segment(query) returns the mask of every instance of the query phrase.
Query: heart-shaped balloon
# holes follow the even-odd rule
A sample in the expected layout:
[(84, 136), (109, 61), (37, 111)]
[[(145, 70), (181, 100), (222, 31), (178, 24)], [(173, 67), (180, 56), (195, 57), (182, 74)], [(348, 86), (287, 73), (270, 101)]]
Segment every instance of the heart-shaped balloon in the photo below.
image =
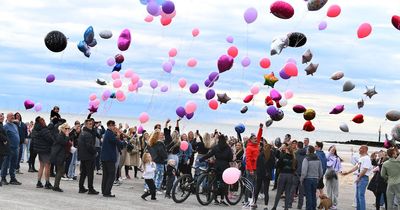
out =
[(231, 69), (233, 65), (234, 60), (231, 56), (227, 55), (222, 55), (218, 60), (217, 64), (219, 71), (219, 73), (222, 73), (226, 71)]
[(400, 16), (394, 15), (393, 17), (392, 15), (392, 20), (391, 20), (393, 25), (396, 29), (400, 30)]
[(28, 99), (24, 101), (24, 105), (27, 110), (33, 108), (35, 104), (34, 103), (34, 102)]
[(304, 125), (303, 126), (303, 130), (308, 131), (306, 132), (311, 132), (315, 130), (315, 127), (313, 126), (311, 121), (306, 121)]
[(364, 122), (363, 115), (362, 114), (358, 114), (351, 120), (354, 122), (359, 124)]

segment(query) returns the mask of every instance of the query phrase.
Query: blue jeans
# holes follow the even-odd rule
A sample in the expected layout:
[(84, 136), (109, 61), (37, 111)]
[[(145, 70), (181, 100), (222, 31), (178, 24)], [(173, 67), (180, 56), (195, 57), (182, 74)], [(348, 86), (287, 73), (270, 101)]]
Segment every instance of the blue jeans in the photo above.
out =
[(28, 142), (25, 146), (24, 144), (24, 148), (27, 152), (26, 151), (27, 155), (27, 160), (31, 159), (30, 158), (30, 150), (31, 138), (26, 139), (28, 140)]
[(316, 196), (317, 185), (319, 180), (316, 178), (306, 178), (303, 183), (305, 195), (306, 197), (306, 210), (316, 210), (317, 201)]
[(5, 156), (3, 162), (1, 169), (1, 175), (2, 179), (5, 179), (7, 175), (8, 171), (12, 180), (15, 179), (15, 172), (17, 165), (18, 158), (19, 152), (18, 148), (10, 148), (10, 150), (9, 155)]
[(365, 194), (369, 179), (368, 176), (364, 176), (362, 177), (361, 177), (359, 182), (357, 184), (356, 194), (357, 202), (357, 210), (366, 210)]
[(156, 163), (156, 167), (154, 179), (155, 183), (156, 189), (159, 190), (161, 189), (161, 185), (163, 180), (164, 170), (164, 164), (162, 164)]
[(68, 171), (68, 176), (69, 178), (73, 178), (75, 175), (76, 166), (77, 158), (77, 149), (75, 152), (70, 155), (72, 155), (71, 160)]

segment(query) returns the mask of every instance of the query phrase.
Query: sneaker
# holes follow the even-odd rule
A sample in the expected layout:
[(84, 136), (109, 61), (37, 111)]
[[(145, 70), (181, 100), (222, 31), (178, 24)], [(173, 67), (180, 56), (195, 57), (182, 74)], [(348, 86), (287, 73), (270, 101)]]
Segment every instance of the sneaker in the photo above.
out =
[(79, 193), (84, 193), (88, 192), (88, 189), (84, 188), (80, 189), (79, 188)]
[(54, 191), (59, 192), (63, 192), (63, 190), (58, 187), (54, 187), (53, 190)]
[(336, 210), (338, 208), (334, 205), (331, 206), (333, 207), (329, 208), (332, 210)]
[(229, 206), (229, 205), (225, 200), (221, 200), (220, 203), (221, 205), (225, 206)]
[(254, 203), (249, 206), (252, 208), (257, 208), (257, 204)]
[(77, 176), (75, 176), (74, 175), (73, 180), (77, 180)]
[(250, 206), (250, 202), (244, 202), (242, 207), (244, 208), (248, 208)]
[(97, 170), (96, 175), (102, 175), (102, 174), (99, 170), (98, 172)]
[(114, 181), (113, 186), (120, 186), (122, 184), (118, 181)]
[(91, 195), (98, 195), (99, 193), (99, 192), (93, 189), (92, 189), (88, 191), (88, 194)]
[(146, 197), (143, 195), (142, 194), (141, 198), (146, 201), (147, 201)]
[(164, 193), (161, 191), (157, 191), (156, 195), (157, 194), (158, 195), (162, 195)]
[(19, 182), (15, 179), (10, 180), (10, 183), (8, 184), (13, 185), (19, 185), (23, 184)]
[(43, 188), (43, 183), (42, 185), (41, 181), (38, 181), (36, 187), (37, 188)]
[(1, 181), (2, 185), (8, 185), (9, 184), (5, 178), (4, 177)]
[(61, 180), (66, 181), (68, 181), (70, 179), (66, 177), (62, 177)]
[(29, 168), (28, 172), (32, 173), (36, 171), (33, 170), (35, 169)]
[(74, 181), (74, 179), (72, 178), (67, 178), (67, 181)]
[(219, 201), (215, 200), (214, 203), (214, 205), (219, 205), (221, 203)]
[(53, 189), (53, 186), (48, 182), (47, 182), (44, 187), (46, 189)]
[(105, 197), (114, 198), (116, 196), (113, 194), (107, 194), (109, 195), (105, 194), (102, 196)]
[(155, 198), (151, 198), (151, 200), (158, 200)]

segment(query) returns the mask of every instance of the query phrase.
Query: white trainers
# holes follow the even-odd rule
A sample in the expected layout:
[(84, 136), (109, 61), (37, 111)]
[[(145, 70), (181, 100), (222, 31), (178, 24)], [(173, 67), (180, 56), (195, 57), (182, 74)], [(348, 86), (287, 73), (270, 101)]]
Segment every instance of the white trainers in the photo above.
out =
[(245, 202), (242, 207), (244, 208), (248, 208), (250, 206), (250, 202)]
[(64, 181), (68, 181), (69, 179), (70, 178), (62, 177), (61, 180)]
[(158, 195), (162, 195), (164, 193), (161, 191), (157, 191), (156, 195), (157, 194)]

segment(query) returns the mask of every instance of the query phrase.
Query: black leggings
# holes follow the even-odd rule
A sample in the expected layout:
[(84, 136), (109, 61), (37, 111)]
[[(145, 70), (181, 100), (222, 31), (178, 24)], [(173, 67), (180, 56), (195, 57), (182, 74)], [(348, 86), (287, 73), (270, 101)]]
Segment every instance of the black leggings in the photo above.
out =
[(376, 198), (375, 205), (376, 203), (376, 210), (380, 210), (380, 205), (381, 197), (383, 194), (384, 198), (385, 206), (385, 210), (387, 210), (387, 201), (386, 192), (377, 192), (379, 193), (374, 193), (374, 194)]
[(29, 167), (33, 169), (35, 169), (35, 160), (37, 156), (37, 153), (32, 150), (30, 150), (30, 155), (28, 163), (29, 163)]
[(268, 205), (269, 199), (269, 188), (270, 182), (271, 180), (267, 177), (263, 177), (257, 176), (256, 180), (255, 197), (255, 202), (253, 203), (256, 203), (258, 199), (258, 196), (261, 190), (265, 191), (264, 192), (264, 199), (265, 205)]

